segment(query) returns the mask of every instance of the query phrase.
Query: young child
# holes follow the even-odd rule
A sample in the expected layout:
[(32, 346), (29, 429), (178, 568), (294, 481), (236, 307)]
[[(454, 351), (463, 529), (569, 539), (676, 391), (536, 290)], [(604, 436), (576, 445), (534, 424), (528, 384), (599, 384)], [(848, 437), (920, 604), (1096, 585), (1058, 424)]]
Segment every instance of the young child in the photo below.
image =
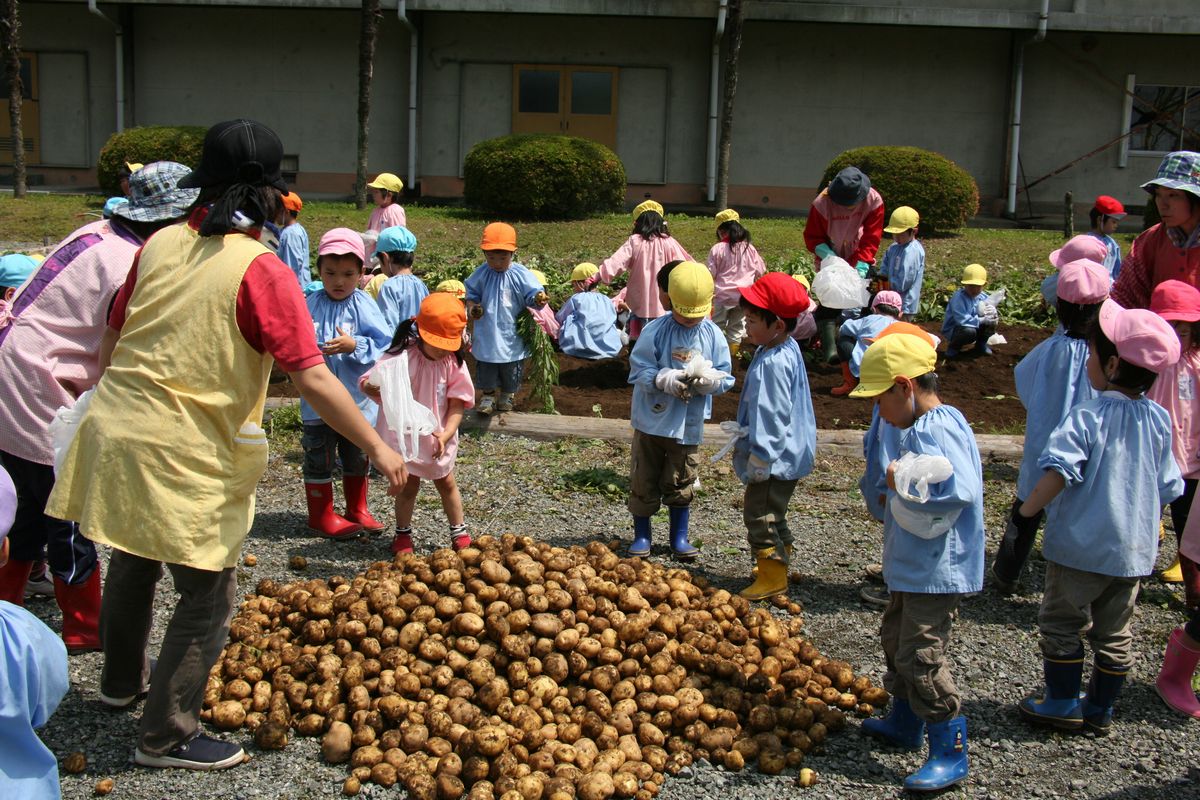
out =
[[(318, 252), (318, 270), (324, 288), (309, 295), (306, 301), (327, 366), (348, 390), (369, 422), (374, 425), (378, 411), (377, 404), (359, 390), (359, 379), (376, 361), (391, 340), (391, 331), (374, 301), (356, 286), (364, 268), (365, 256), (362, 236), (347, 228), (334, 228), (321, 237)], [(324, 422), (306, 400), (301, 400), (303, 431), (301, 443), (304, 451), (303, 473), (308, 511), (308, 526), (311, 531), (326, 538), (341, 540), (358, 537), (364, 530), (378, 534), (385, 527), (370, 514), (367, 502), (369, 463), (361, 449)], [(337, 515), (333, 507), (332, 475), (336, 456), (341, 458), (346, 506), (346, 516)]]
[(291, 267), (296, 274), (299, 284), (302, 289), (312, 281), (310, 266), (310, 246), (308, 232), (298, 221), (298, 216), (303, 207), (303, 202), (299, 195), (294, 192), (288, 192), (281, 197), (285, 209), (280, 233), (277, 255), (287, 266)]
[(750, 232), (741, 224), (738, 212), (733, 209), (726, 209), (715, 215), (717, 241), (710, 250), (707, 265), (714, 278), (715, 289), (712, 321), (725, 333), (732, 355), (736, 357), (741, 342), (745, 334), (744, 312), (741, 303), (740, 289), (750, 285), (767, 271), (763, 260), (751, 242)]
[[(1171, 449), (1171, 424), (1167, 411), (1144, 395), (1160, 372), (1179, 360), (1180, 342), (1168, 322), (1146, 309), (1125, 309), (1110, 299), (1103, 302), (1091, 334), (1087, 375), (1099, 396), (1075, 407), (1051, 435), (1037, 464), (1045, 472), (1017, 513), (1028, 519), (1049, 505), (1042, 545), (1046, 564), (1045, 589), (1038, 616), (1045, 681), (1044, 693), (1022, 699), (1018, 708), (1026, 720), (1068, 730), (1087, 728), (1102, 736), (1110, 730), (1114, 704), (1133, 661), (1131, 622), (1141, 577), (1152, 571), (1156, 556), (1161, 508), (1183, 492), (1183, 483)], [(1085, 656), (1081, 637), (1085, 632), (1093, 650), (1093, 669), (1085, 698), (1079, 697)]]
[(992, 351), (986, 340), (995, 332), (998, 319), (995, 307), (987, 302), (988, 294), (982, 290), (987, 282), (987, 270), (979, 264), (969, 264), (964, 270), (960, 283), (961, 287), (951, 298), (948, 303), (941, 332), (947, 343), (946, 357), (951, 358), (957, 357), (962, 348), (973, 343), (975, 353), (982, 355), (991, 355)]
[(516, 328), (517, 316), (528, 306), (543, 306), (549, 300), (541, 286), (525, 266), (514, 261), (517, 245), (517, 234), (513, 227), (505, 223), (491, 223), (484, 228), (481, 244), (486, 260), (465, 281), (465, 302), (468, 314), (475, 320), (472, 349), (476, 362), (476, 385), (482, 395), (476, 411), (483, 416), (512, 410), (514, 397), (521, 384), (523, 363), (531, 353)]
[[(439, 494), (450, 527), (451, 547), (460, 551), (471, 544), (464, 517), (463, 504), (453, 472), (458, 444), (458, 431), (465, 409), (474, 405), (474, 388), (464, 360), (463, 332), (466, 326), (466, 312), (462, 303), (448, 292), (436, 292), (423, 299), (415, 318), (401, 321), (390, 347), (379, 363), (407, 354), (408, 370), (414, 400), (432, 410), (440, 425), (432, 434), (421, 437), (418, 452), (405, 459), (409, 475), (407, 484), (395, 501), (396, 529), (391, 548), (393, 553), (412, 553), (413, 549), (411, 522), (422, 479), (432, 480)], [(387, 427), (384, 415), (380, 413), (375, 426), (385, 442), (394, 448), (398, 447), (397, 434)], [(363, 392), (379, 403), (379, 389), (371, 383), (372, 371), (362, 377)]]
[(655, 279), (660, 266), (672, 260), (691, 261), (691, 255), (668, 233), (663, 207), (654, 200), (646, 200), (633, 210), (634, 223), (632, 233), (621, 247), (599, 265), (598, 274), (589, 279), (592, 284), (599, 282), (607, 284), (623, 272), (629, 271), (625, 301), (631, 311), (625, 330), (631, 340), (636, 340), (646, 323), (666, 313), (655, 292)]
[(435, 289), (436, 292), (444, 292), (452, 294), (461, 301), (465, 298), (466, 290), (463, 282), (455, 279), (445, 279), (438, 284)]
[[(380, 233), (391, 226), (406, 226), (406, 212), (400, 204), (404, 182), (394, 174), (385, 172), (380, 174), (372, 181), (367, 184), (370, 198), (376, 205), (369, 217), (366, 231)], [(368, 263), (375, 252), (374, 244), (366, 247), (366, 259)]]
[[(651, 549), (651, 517), (663, 505), (668, 506), (671, 552), (679, 559), (692, 560), (700, 553), (688, 540), (689, 514), (698, 467), (698, 446), (702, 440), (704, 422), (711, 414), (711, 395), (725, 392), (733, 386), (729, 346), (718, 328), (707, 318), (712, 306), (713, 280), (706, 267), (694, 261), (682, 261), (669, 270), (668, 285), (671, 313), (648, 323), (631, 351), (629, 383), (634, 385), (630, 417), (634, 433), (631, 454), (629, 509), (633, 517), (634, 537), (628, 553), (632, 556), (647, 556)], [(702, 378), (685, 383), (683, 368), (694, 359), (704, 358), (727, 376), (717, 379)]]
[(810, 293), (811, 283), (804, 274), (794, 274), (793, 279), (804, 287), (806, 293), (810, 298), (810, 306), (803, 311), (797, 319), (796, 324), (790, 334), (792, 338), (796, 340), (806, 358), (806, 364), (810, 355), (805, 349), (817, 332), (817, 326), (814, 314), (815, 304)]
[[(891, 595), (883, 615), (880, 634), (887, 665), (883, 683), (893, 697), (893, 707), (887, 718), (863, 720), (863, 730), (907, 749), (919, 749), (927, 735), (929, 747), (927, 762), (903, 781), (906, 790), (935, 791), (967, 778), (967, 723), (946, 656), (953, 619), (964, 595), (982, 589), (984, 547), (982, 467), (973, 432), (959, 410), (940, 402), (935, 367), (937, 353), (925, 337), (899, 333), (879, 338), (864, 354), (859, 384), (851, 394), (857, 397), (874, 397), (881, 418), (901, 430), (899, 454), (942, 456), (953, 466), (950, 478), (928, 485), (929, 500), (923, 504), (897, 492), (894, 461), (887, 467), (888, 512), (885, 516), (883, 575)], [(908, 531), (896, 519), (898, 509), (907, 516), (940, 515), (952, 524), (940, 533), (923, 524)]]
[(1121, 219), (1127, 216), (1124, 205), (1114, 197), (1103, 195), (1097, 197), (1093, 207), (1089, 213), (1091, 227), (1088, 234), (1102, 242), (1106, 248), (1106, 254), (1102, 265), (1108, 270), (1113, 281), (1117, 280), (1121, 266), (1121, 251), (1119, 243), (1111, 235), (1116, 232)]
[(429, 293), (425, 283), (412, 272), (417, 244), (416, 237), (404, 226), (393, 226), (382, 230), (376, 243), (376, 254), (386, 278), (378, 292), (376, 300), (384, 318), (391, 330), (395, 330), (403, 321), (413, 318), (419, 309), (422, 301)]
[(1080, 260), (1087, 260), (1103, 264), (1106, 252), (1104, 244), (1094, 237), (1087, 234), (1081, 234), (1069, 239), (1063, 246), (1049, 253), (1048, 260), (1055, 270), (1042, 281), (1040, 288), (1043, 300), (1048, 308), (1055, 308), (1057, 304), (1057, 293), (1056, 288), (1059, 277), (1058, 270), (1065, 264)]
[(27, 255), (19, 253), (13, 253), (0, 257), (0, 327), (6, 324), (9, 318), (12, 300), (17, 290), (37, 268), (38, 262)]
[(558, 339), (560, 348), (564, 354), (583, 359), (600, 359), (616, 357), (622, 346), (616, 311), (610, 299), (596, 291), (594, 285), (589, 289), (589, 279), (599, 271), (596, 265), (585, 262), (577, 265), (570, 274), (574, 293), (558, 311), (556, 318), (560, 325)]
[[(1156, 691), (1169, 707), (1192, 718), (1200, 719), (1200, 700), (1192, 687), (1192, 679), (1200, 662), (1200, 606), (1192, 606), (1190, 612), (1190, 620), (1183, 626), (1175, 629), (1168, 638), (1161, 667), (1155, 682)], [(1188, 515), (1180, 547), (1181, 554), (1195, 562), (1200, 561), (1200, 509), (1192, 509), (1198, 513)]]
[[(1159, 283), (1151, 293), (1150, 309), (1172, 325), (1180, 341), (1181, 357), (1176, 364), (1163, 370), (1146, 396), (1166, 409), (1172, 424), (1172, 451), (1184, 480), (1184, 493), (1170, 504), (1171, 515), (1177, 546), (1181, 544), (1200, 473), (1200, 416), (1196, 412), (1197, 382), (1200, 377), (1200, 340), (1196, 335), (1196, 324), (1200, 319), (1200, 290), (1187, 283), (1171, 279)], [(1184, 583), (1185, 603), (1190, 609), (1200, 607), (1200, 574), (1196, 562), (1182, 553), (1178, 553), (1174, 563), (1161, 575), (1165, 581)]]
[(797, 318), (811, 303), (802, 285), (784, 273), (772, 272), (740, 290), (746, 337), (758, 347), (748, 367), (735, 420), (747, 433), (734, 444), (734, 470), (745, 486), (743, 517), (756, 567), (753, 582), (739, 594), (749, 600), (759, 600), (787, 592), (787, 574), (794, 540), (785, 517), (798, 480), (811, 472), (815, 456), (816, 428), (806, 369), (797, 343), (789, 336)]
[(898, 292), (890, 290), (883, 290), (876, 293), (870, 304), (871, 314), (843, 322), (839, 330), (837, 346), (843, 377), (843, 384), (830, 390), (833, 396), (844, 396), (850, 393), (857, 384), (862, 357), (871, 339), (884, 329), (899, 319), (903, 300)]
[(925, 266), (925, 249), (918, 239), (919, 213), (909, 206), (902, 206), (894, 210), (884, 231), (892, 235), (893, 242), (885, 252), (879, 272), (881, 277), (886, 283), (886, 287), (898, 292), (903, 298), (901, 311), (906, 319), (911, 319), (918, 313)]
[(1023, 517), (1017, 512), (1043, 474), (1038, 463), (1050, 435), (1074, 407), (1095, 397), (1097, 393), (1087, 377), (1088, 338), (1101, 304), (1107, 298), (1111, 283), (1106, 270), (1097, 261), (1079, 260), (1062, 265), (1059, 272), (1057, 312), (1061, 324), (1051, 337), (1034, 347), (1014, 368), (1017, 395), (1027, 410), (1023, 459), (1019, 470), (1015, 500), (991, 570), (992, 585), (1004, 596), (1015, 592), (1023, 567), (1034, 544), (1043, 516), (1041, 512), (1030, 518)]
[[(552, 307), (548, 303), (540, 306), (536, 305), (528, 306), (527, 310), (541, 329), (545, 332), (553, 342), (557, 342), (561, 326)], [(540, 270), (531, 269), (530, 272), (545, 294), (548, 283), (545, 273)]]

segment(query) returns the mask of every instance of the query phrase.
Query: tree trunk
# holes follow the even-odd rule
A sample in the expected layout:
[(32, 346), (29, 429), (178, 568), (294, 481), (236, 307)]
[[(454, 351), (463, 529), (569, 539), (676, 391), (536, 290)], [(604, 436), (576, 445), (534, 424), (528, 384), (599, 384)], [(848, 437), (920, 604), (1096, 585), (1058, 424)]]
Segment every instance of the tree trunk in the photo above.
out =
[(20, 72), (20, 28), (18, 0), (2, 0), (0, 26), (0, 43), (8, 92), (12, 144), (13, 162), (14, 197), (23, 198), (26, 194), (26, 176), (25, 157), (21, 114), (23, 87)]
[(378, 25), (381, 18), (380, 0), (363, 0), (361, 16), (358, 86), (358, 132), (356, 177), (354, 189), (356, 207), (361, 210), (367, 206), (366, 188), (367, 178), (368, 143), (370, 108), (370, 94), (377, 37)]
[(728, 204), (728, 188), (729, 166), (732, 138), (734, 102), (738, 78), (738, 66), (744, 17), (743, 12), (743, 0), (729, 0), (726, 22), (726, 54), (724, 65), (723, 95), (720, 122), (716, 198), (716, 206), (718, 210), (726, 208)]

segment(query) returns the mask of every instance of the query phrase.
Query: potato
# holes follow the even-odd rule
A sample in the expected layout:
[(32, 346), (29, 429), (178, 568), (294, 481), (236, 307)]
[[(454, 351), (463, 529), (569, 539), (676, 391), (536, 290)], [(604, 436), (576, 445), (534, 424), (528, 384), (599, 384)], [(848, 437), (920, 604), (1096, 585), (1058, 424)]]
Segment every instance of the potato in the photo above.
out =
[(349, 759), (351, 750), (352, 729), (343, 722), (334, 722), (330, 726), (322, 740), (322, 756), (328, 763), (343, 763)]
[(64, 758), (62, 764), (64, 771), (73, 774), (78, 774), (83, 772), (87, 767), (87, 757), (81, 752), (75, 751)]
[(585, 776), (576, 783), (576, 793), (580, 800), (605, 800), (613, 795), (616, 789), (612, 778), (609, 774), (602, 772), (594, 772)]
[(304, 556), (294, 555), (289, 560), (289, 568), (294, 571), (302, 571), (307, 569), (308, 564), (307, 560)]
[(235, 730), (241, 726), (245, 720), (247, 711), (239, 700), (224, 700), (212, 707), (212, 724), (222, 730)]
[(281, 750), (288, 744), (287, 727), (274, 722), (265, 722), (256, 729), (254, 739), (257, 747), (263, 750)]
[(806, 788), (816, 785), (818, 781), (818, 776), (816, 772), (809, 768), (802, 768), (799, 772), (796, 781), (797, 785)]
[(361, 789), (361, 785), (360, 781), (357, 777), (351, 776), (347, 778), (343, 784), (342, 793), (346, 796), (354, 796), (358, 795)]
[(474, 746), (481, 756), (490, 758), (499, 755), (508, 745), (508, 735), (500, 726), (488, 725), (480, 728), (474, 732)]
[(94, 787), (94, 794), (98, 796), (103, 796), (111, 793), (115, 785), (113, 778), (105, 778), (98, 781), (97, 782)]

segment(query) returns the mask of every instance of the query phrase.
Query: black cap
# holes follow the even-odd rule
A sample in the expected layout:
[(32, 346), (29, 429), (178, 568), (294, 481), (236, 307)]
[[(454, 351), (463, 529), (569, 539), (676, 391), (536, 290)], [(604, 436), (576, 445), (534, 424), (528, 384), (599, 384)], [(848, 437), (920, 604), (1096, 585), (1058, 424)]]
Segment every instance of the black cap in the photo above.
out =
[(870, 178), (856, 167), (851, 166), (843, 169), (838, 173), (828, 187), (828, 196), (835, 203), (842, 206), (854, 206), (866, 198), (871, 187)]
[(202, 188), (238, 183), (260, 186), (270, 185), (284, 192), (289, 191), (279, 169), (284, 150), (281, 141), (275, 132), (263, 124), (248, 119), (237, 119), (219, 123), (211, 127), (205, 135), (201, 160), (198, 167), (179, 181), (179, 188)]

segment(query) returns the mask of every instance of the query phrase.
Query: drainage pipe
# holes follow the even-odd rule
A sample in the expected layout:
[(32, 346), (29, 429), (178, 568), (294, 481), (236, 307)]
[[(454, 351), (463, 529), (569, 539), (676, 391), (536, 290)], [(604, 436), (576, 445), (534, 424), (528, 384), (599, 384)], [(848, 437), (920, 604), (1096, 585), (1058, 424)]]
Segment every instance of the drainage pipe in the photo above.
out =
[(116, 56), (115, 69), (116, 95), (116, 132), (122, 132), (125, 128), (125, 92), (124, 69), (124, 35), (122, 26), (99, 10), (96, 0), (88, 0), (88, 7), (89, 11), (110, 23), (114, 27)]
[(1042, 0), (1037, 29), (1033, 37), (1027, 42), (1014, 40), (1012, 103), (1010, 124), (1008, 176), (1005, 214), (1009, 217), (1015, 217), (1017, 188), (1019, 168), (1020, 135), (1024, 69), (1024, 52), (1026, 44), (1044, 41), (1047, 31), (1049, 7), (1049, 0)]
[(407, 185), (415, 192), (417, 181), (417, 113), (418, 71), (419, 58), (418, 51), (419, 35), (415, 26), (407, 16), (406, 0), (398, 0), (397, 15), (401, 24), (407, 28), (410, 34), (410, 53), (408, 103), (408, 178)]
[(717, 165), (719, 92), (720, 78), (720, 58), (721, 44), (725, 30), (728, 5), (728, 0), (720, 0), (716, 25), (712, 44), (708, 123), (706, 186), (707, 201), (711, 203), (715, 200)]

